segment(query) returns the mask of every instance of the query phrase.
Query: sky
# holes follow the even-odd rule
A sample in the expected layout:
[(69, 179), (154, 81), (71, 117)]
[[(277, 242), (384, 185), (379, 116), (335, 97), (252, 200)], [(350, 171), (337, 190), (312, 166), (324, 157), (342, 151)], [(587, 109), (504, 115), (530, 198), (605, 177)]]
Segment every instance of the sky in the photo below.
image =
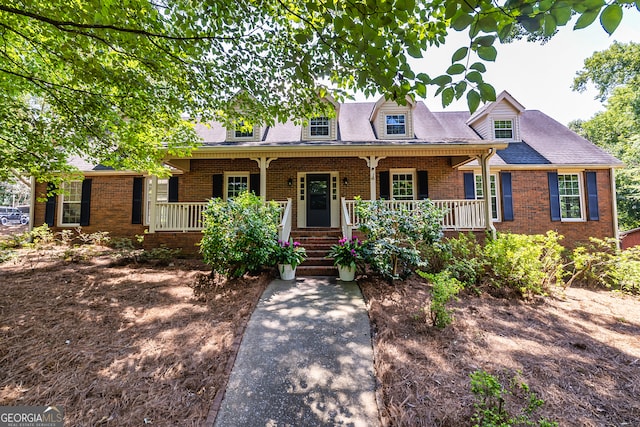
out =
[[(605, 50), (615, 41), (627, 43), (631, 41), (640, 42), (640, 12), (634, 8), (625, 10), (624, 19), (611, 37), (605, 32), (597, 21), (585, 29), (572, 31), (573, 24), (562, 28), (547, 44), (543, 45), (524, 41), (520, 41), (505, 45), (496, 44), (498, 55), (495, 62), (486, 63), (487, 71), (484, 75), (484, 80), (495, 87), (497, 95), (505, 89), (528, 110), (539, 110), (564, 124), (576, 119), (589, 119), (597, 112), (604, 109), (603, 105), (595, 99), (596, 91), (591, 87), (589, 91), (580, 93), (570, 90), (575, 74), (584, 66), (584, 60), (597, 51)], [(459, 47), (468, 43), (467, 32), (458, 33), (452, 30), (445, 45), (427, 52), (424, 59), (419, 60), (415, 66), (415, 72), (425, 72), (432, 77), (442, 74), (450, 64), (452, 53)], [(429, 88), (425, 102), (431, 111), (442, 111), (441, 99), (433, 97), (434, 89)], [(467, 110), (465, 96), (461, 100), (447, 107), (447, 111)]]

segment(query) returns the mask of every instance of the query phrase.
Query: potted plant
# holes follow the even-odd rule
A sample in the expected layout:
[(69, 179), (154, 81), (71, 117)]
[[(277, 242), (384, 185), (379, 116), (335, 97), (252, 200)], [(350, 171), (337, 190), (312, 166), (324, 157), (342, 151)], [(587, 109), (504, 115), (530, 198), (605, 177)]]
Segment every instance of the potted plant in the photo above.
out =
[(299, 265), (306, 259), (306, 252), (299, 242), (295, 242), (291, 239), (288, 241), (278, 241), (278, 246), (276, 252), (276, 260), (281, 279), (286, 280), (293, 280), (295, 277), (295, 271), (298, 265)]
[(346, 238), (340, 239), (338, 244), (332, 246), (327, 257), (334, 259), (334, 263), (338, 268), (340, 280), (347, 281), (353, 281), (355, 277), (356, 266), (358, 259), (362, 258), (362, 253), (363, 243), (356, 237), (349, 239)]

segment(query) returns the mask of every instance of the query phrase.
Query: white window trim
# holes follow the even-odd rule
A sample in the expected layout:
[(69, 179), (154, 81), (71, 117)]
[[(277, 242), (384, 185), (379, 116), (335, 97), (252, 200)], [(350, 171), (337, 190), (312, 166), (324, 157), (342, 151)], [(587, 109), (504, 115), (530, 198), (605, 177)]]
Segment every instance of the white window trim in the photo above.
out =
[[(501, 217), (502, 217), (501, 213), (500, 186), (499, 178), (498, 174), (493, 174), (493, 173), (489, 175), (494, 178), (496, 197), (495, 195), (496, 205), (496, 212), (497, 218), (493, 216), (492, 221), (495, 222), (501, 222)], [(484, 200), (484, 198), (478, 198), (477, 177), (483, 178), (481, 173), (474, 173), (474, 193), (476, 200)], [(492, 197), (489, 197), (490, 202), (492, 201)], [(493, 208), (491, 211), (493, 212)]]
[(228, 200), (228, 181), (230, 177), (241, 177), (247, 179), (247, 191), (250, 191), (250, 172), (246, 171), (240, 171), (238, 172), (235, 171), (231, 172), (224, 172), (223, 195), (223, 200)]
[[(148, 226), (150, 225), (150, 219), (151, 211), (150, 207), (151, 201), (151, 185), (153, 185), (153, 177), (146, 177), (144, 183), (143, 195), (144, 201), (144, 216), (143, 225)], [(167, 200), (157, 201), (158, 193), (156, 188), (156, 198), (155, 202), (168, 203), (168, 178), (159, 178), (155, 181), (157, 186), (160, 181), (166, 181), (167, 189)]]
[(60, 193), (60, 202), (58, 208), (58, 227), (80, 227), (80, 222), (69, 222), (71, 223), (62, 222), (64, 218), (63, 211), (64, 213), (64, 201), (65, 195), (68, 191), (64, 187), (72, 182), (76, 182), (80, 183), (80, 200), (76, 203), (80, 204), (80, 209), (82, 209), (82, 181), (76, 180), (71, 181), (66, 181), (62, 183), (62, 193)]
[[(396, 200), (400, 201), (409, 200), (417, 200), (417, 182), (416, 169), (412, 168), (399, 168), (397, 169), (389, 169), (389, 196), (391, 200)], [(412, 176), (412, 182), (413, 186), (412, 189), (413, 193), (412, 195), (412, 199), (398, 199), (394, 198), (393, 189), (393, 181), (394, 183), (393, 176), (396, 174), (404, 174)]]
[[(516, 118), (511, 116), (508, 117), (493, 117), (491, 120), (491, 132), (493, 139), (497, 140), (510, 141), (516, 141)], [(496, 134), (496, 121), (511, 121), (511, 132), (512, 134), (511, 138), (497, 137)]]
[(252, 125), (253, 132), (251, 136), (246, 136), (240, 137), (236, 136), (236, 131), (237, 127), (243, 126), (243, 123), (238, 123), (227, 129), (227, 141), (259, 141), (261, 137), (261, 127), (256, 125)]
[[(383, 130), (386, 137), (390, 138), (397, 137), (406, 137), (408, 129), (408, 113), (404, 112), (384, 112), (383, 116), (384, 120), (383, 124), (384, 126)], [(388, 129), (387, 118), (390, 116), (404, 116), (404, 133), (387, 133)]]
[[(586, 222), (585, 209), (585, 200), (584, 177), (583, 171), (557, 171), (558, 183), (558, 194), (560, 209), (560, 214), (561, 222)], [(579, 194), (578, 196), (580, 207), (580, 218), (564, 218), (562, 215), (562, 196), (560, 193), (560, 186), (559, 181), (561, 175), (577, 175), (578, 187)]]
[[(327, 116), (317, 116), (310, 119), (307, 127), (308, 135), (309, 140), (322, 140), (331, 139), (332, 135), (332, 131), (333, 119)], [(317, 119), (323, 119), (323, 118), (327, 120), (327, 126), (326, 124), (327, 131), (327, 135), (312, 135), (312, 127), (326, 127), (323, 125), (318, 125), (312, 126), (311, 121)]]

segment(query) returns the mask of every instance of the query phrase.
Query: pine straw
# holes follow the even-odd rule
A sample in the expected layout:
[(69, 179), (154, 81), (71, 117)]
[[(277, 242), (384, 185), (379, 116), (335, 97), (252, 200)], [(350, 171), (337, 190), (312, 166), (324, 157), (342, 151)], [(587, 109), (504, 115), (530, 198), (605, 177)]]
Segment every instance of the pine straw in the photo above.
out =
[[(532, 419), (537, 421), (541, 416), (558, 421), (560, 426), (637, 426), (640, 421), (640, 298), (621, 296), (609, 292), (570, 288), (563, 293), (529, 303), (486, 296), (465, 296), (452, 305), (455, 309), (455, 323), (442, 331), (427, 324), (423, 308), (429, 305), (429, 287), (419, 278), (392, 286), (372, 279), (365, 279), (360, 284), (368, 304), (375, 334), (375, 367), (381, 386), (379, 391), (383, 424), (397, 426), (470, 426), (473, 409), (474, 397), (470, 391), (469, 374), (480, 368), (497, 376), (505, 386), (515, 374), (546, 402)], [(513, 411), (518, 401), (510, 397), (505, 404)]]
[(103, 255), (82, 263), (65, 263), (56, 256), (49, 258), (50, 252), (32, 252), (31, 256), (23, 256), (16, 264), (0, 266), (0, 285), (3, 297), (0, 306), (0, 405), (60, 405), (64, 407), (66, 425), (81, 426), (108, 425), (201, 425), (206, 418), (216, 393), (226, 384), (228, 374), (227, 363), (235, 351), (233, 344), (270, 278), (266, 275), (212, 286), (206, 302), (196, 300), (190, 287), (207, 268), (199, 262), (183, 260), (165, 268), (145, 266), (114, 266), (110, 257)]

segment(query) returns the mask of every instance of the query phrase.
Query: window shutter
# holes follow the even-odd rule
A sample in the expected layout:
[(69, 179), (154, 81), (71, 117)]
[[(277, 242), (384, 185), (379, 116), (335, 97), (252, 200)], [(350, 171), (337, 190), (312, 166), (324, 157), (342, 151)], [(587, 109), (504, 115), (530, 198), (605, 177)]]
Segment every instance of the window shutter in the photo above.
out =
[(82, 182), (81, 198), (80, 213), (80, 226), (88, 226), (90, 223), (90, 211), (91, 193), (92, 179), (84, 179)]
[(423, 200), (428, 198), (428, 175), (427, 171), (417, 171), (418, 191), (418, 199)]
[(597, 179), (596, 172), (586, 172), (587, 195), (588, 197), (588, 220), (599, 221), (599, 208), (598, 204), (597, 183)]
[(561, 221), (560, 204), (559, 195), (558, 176), (557, 172), (548, 172), (549, 198), (550, 196), (550, 212), (552, 221)]
[(379, 174), (380, 195), (380, 199), (386, 200), (390, 200), (390, 181), (389, 183), (390, 176), (389, 171), (380, 171)]
[(464, 182), (464, 191), (465, 199), (471, 200), (475, 200), (476, 196), (475, 189), (475, 180), (473, 172), (466, 172), (463, 174)]
[[(45, 207), (45, 223), (50, 227), (54, 226), (55, 220), (55, 215), (57, 195), (55, 194), (48, 195)], [(56, 190), (56, 186), (52, 183), (47, 183), (47, 194), (48, 194)]]
[(179, 198), (178, 197), (178, 177), (170, 177), (168, 183), (168, 202), (178, 202)]
[(144, 185), (144, 178), (140, 177), (134, 177), (133, 182), (133, 188), (132, 211), (132, 224), (142, 224), (143, 193)]
[(259, 173), (257, 174), (250, 174), (249, 183), (249, 191), (252, 192), (257, 196), (261, 196), (260, 191), (260, 175)]
[(212, 194), (212, 198), (223, 198), (223, 174), (214, 174), (212, 177), (213, 189)]
[(512, 189), (511, 172), (502, 172), (500, 173), (502, 192), (503, 218), (504, 221), (513, 221), (514, 219), (513, 203), (512, 196)]

